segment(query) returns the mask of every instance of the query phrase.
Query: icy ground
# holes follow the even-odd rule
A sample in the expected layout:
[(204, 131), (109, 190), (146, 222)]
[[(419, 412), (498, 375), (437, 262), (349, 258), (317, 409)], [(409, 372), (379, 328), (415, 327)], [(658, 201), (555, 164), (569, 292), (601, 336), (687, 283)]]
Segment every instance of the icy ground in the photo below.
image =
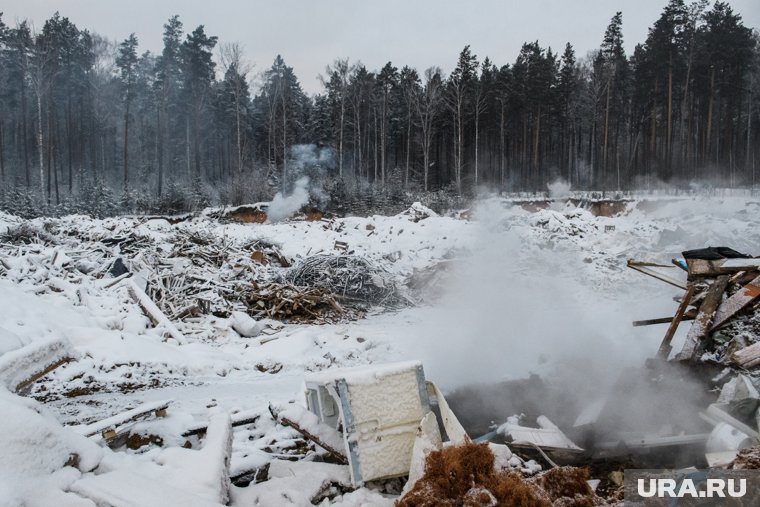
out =
[[(221, 501), (210, 494), (215, 464), (197, 459), (190, 450), (169, 447), (185, 444), (182, 432), (221, 414), (261, 414), (256, 424), (234, 430), (230, 474), (234, 476), (284, 456), (301, 453), (296, 433), (271, 421), (267, 404), (301, 398), (303, 372), (338, 367), (412, 359), (422, 360), (427, 377), (446, 390), (464, 383), (522, 377), (532, 371), (552, 375), (583, 360), (585, 378), (603, 379), (612, 370), (640, 361), (657, 349), (663, 328), (631, 328), (630, 321), (672, 315), (679, 290), (625, 268), (627, 258), (668, 263), (683, 250), (708, 246), (725, 246), (760, 256), (760, 201), (748, 197), (662, 199), (633, 201), (621, 217), (594, 217), (589, 211), (561, 204), (533, 213), (498, 199), (483, 201), (470, 213), (420, 218), (416, 211), (395, 216), (337, 219), (328, 229), (321, 222), (293, 221), (274, 224), (223, 224), (205, 214), (172, 226), (164, 219), (119, 218), (100, 220), (79, 216), (31, 221), (34, 226), (51, 231), (52, 242), (41, 245), (0, 245), (0, 354), (0, 369), (21, 346), (45, 340), (67, 338), (80, 357), (35, 383), (25, 399), (0, 388), (0, 505), (91, 505), (103, 485), (93, 478), (111, 477), (108, 487), (124, 490), (121, 506), (159, 494), (161, 505), (189, 505), (186, 495), (194, 495), (194, 505), (214, 505)], [(81, 263), (83, 272), (111, 259), (101, 253), (83, 252), (84, 239), (134, 232), (149, 237), (168, 252), (179, 231), (211, 233), (221, 243), (242, 244), (258, 238), (280, 245), (283, 255), (294, 261), (320, 252), (332, 253), (336, 239), (387, 269), (400, 285), (414, 281), (407, 294), (421, 304), (388, 313), (375, 308), (364, 319), (324, 325), (286, 325), (267, 335), (247, 339), (233, 331), (230, 319), (208, 315), (175, 323), (190, 343), (183, 345), (164, 339), (129, 296), (123, 284), (106, 287), (110, 279), (85, 276), (71, 277), (71, 263)], [(163, 439), (163, 447), (152, 446), (135, 451), (113, 452), (65, 427), (93, 423), (145, 402), (172, 400), (165, 418), (136, 426)], [(324, 465), (324, 472), (309, 475), (309, 481), (294, 481), (291, 471), (270, 472), (270, 480), (231, 491), (231, 505), (301, 505), (329, 479), (340, 484), (342, 471)], [(395, 497), (364, 489), (324, 500), (339, 505), (391, 505)], [(0, 233), (24, 221), (0, 214)], [(72, 452), (81, 456), (79, 469), (60, 466)], [(152, 492), (157, 479), (163, 488)]]

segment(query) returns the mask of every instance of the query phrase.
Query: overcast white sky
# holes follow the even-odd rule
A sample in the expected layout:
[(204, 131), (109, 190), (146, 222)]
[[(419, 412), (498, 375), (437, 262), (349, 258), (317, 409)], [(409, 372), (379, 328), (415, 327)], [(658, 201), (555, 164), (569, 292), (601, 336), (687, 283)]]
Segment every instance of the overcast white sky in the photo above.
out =
[[(397, 68), (407, 64), (421, 70), (437, 64), (447, 73), (452, 69), (462, 48), (469, 43), (480, 61), (487, 55), (498, 65), (513, 62), (523, 42), (537, 40), (559, 52), (570, 41), (579, 56), (598, 46), (609, 21), (616, 11), (622, 11), (625, 43), (628, 52), (645, 39), (648, 28), (657, 18), (668, 0), (481, 0), (477, 1), (425, 0), (237, 0), (3, 0), (1, 8), (6, 24), (27, 18), (38, 28), (57, 10), (79, 26), (121, 41), (134, 31), (139, 38), (141, 50), (161, 51), (162, 24), (173, 14), (179, 14), (187, 32), (204, 23), (207, 33), (219, 36), (220, 42), (240, 42), (257, 73), (268, 67), (278, 52), (293, 67), (305, 90), (314, 94), (322, 89), (317, 77), (338, 56), (362, 61), (370, 70), (378, 69), (390, 59)], [(760, 28), (760, 0), (730, 0), (734, 10), (742, 14), (747, 27)]]

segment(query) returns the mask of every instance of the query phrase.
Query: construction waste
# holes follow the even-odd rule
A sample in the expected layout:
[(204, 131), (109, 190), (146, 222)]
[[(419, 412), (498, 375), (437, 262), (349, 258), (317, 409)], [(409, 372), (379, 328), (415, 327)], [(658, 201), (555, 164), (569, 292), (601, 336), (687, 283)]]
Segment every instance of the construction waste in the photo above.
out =
[[(632, 323), (636, 327), (663, 325), (663, 340), (642, 368), (623, 370), (607, 396), (570, 404), (550, 380), (537, 377), (466, 387), (445, 393), (426, 377), (421, 361), (375, 362), (368, 355), (355, 361), (356, 350), (373, 351), (364, 337), (351, 337), (340, 327), (379, 310), (412, 306), (438, 285), (458, 259), (455, 248), (431, 255), (433, 241), (425, 244), (425, 263), (410, 255), (393, 267), (403, 254), (387, 246), (385, 238), (411, 237), (415, 231), (443, 237), (453, 226), (449, 222), (434, 230), (436, 214), (418, 204), (381, 226), (381, 219), (354, 222), (313, 216), (308, 228), (330, 233), (327, 239), (305, 240), (296, 254), (277, 240), (211, 233), (211, 218), (185, 217), (106, 221), (81, 227), (75, 219), (17, 223), (0, 235), (0, 275), (3, 288), (26, 309), (45, 297), (51, 317), (37, 322), (25, 315), (7, 317), (0, 328), (0, 401), (7, 413), (0, 421), (0, 434), (17, 435), (0, 458), (1, 468), (14, 474), (0, 477), (0, 499), (11, 498), (7, 504), (66, 505), (72, 500), (112, 506), (161, 505), (169, 497), (179, 505), (304, 505), (493, 506), (572, 506), (619, 505), (623, 500), (623, 472), (630, 467), (760, 469), (760, 260), (725, 246), (685, 251), (669, 264), (630, 260), (626, 266), (679, 289), (677, 310)], [(253, 369), (265, 388), (252, 394), (251, 383), (231, 382), (224, 389), (245, 391), (239, 397), (266, 397), (266, 407), (220, 410), (212, 398), (201, 412), (188, 410), (187, 391), (173, 391), (176, 372), (197, 372), (216, 381), (245, 368)], [(547, 208), (532, 218), (540, 230), (578, 240), (592, 231), (576, 212), (568, 216)], [(218, 218), (238, 222), (228, 228), (258, 226), (268, 220), (263, 209), (241, 207)], [(52, 402), (88, 395), (98, 411), (68, 414)], [(109, 398), (152, 387), (151, 399), (109, 411)], [(359, 252), (358, 240), (378, 240), (378, 256)], [(285, 376), (289, 386), (272, 394), (266, 379)], [(258, 354), (264, 344), (281, 346), (271, 357)], [(300, 369), (288, 369), (283, 357), (297, 357)], [(66, 336), (48, 331), (66, 319)], [(40, 440), (49, 443), (43, 459), (36, 459)], [(315, 363), (298, 349), (320, 350)], [(286, 397), (303, 382), (303, 399)], [(282, 237), (292, 233), (289, 222), (278, 225)], [(598, 211), (604, 218), (615, 206), (604, 204)], [(133, 346), (142, 349), (138, 360), (131, 354)], [(207, 345), (230, 344), (224, 352)], [(158, 367), (143, 359), (155, 354)], [(489, 405), (490, 413), (477, 410), (477, 405)]]

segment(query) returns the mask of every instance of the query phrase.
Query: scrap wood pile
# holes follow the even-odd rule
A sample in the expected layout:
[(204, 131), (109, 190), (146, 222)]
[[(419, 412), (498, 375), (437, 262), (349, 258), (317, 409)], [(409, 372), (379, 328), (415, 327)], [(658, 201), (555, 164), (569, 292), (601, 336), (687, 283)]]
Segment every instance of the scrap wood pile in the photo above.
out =
[[(629, 267), (681, 289), (684, 293), (675, 299), (680, 303), (674, 316), (634, 322), (634, 326), (669, 323), (657, 353), (658, 360), (681, 365), (694, 379), (700, 379), (707, 389), (720, 394), (698, 416), (713, 428), (707, 439), (705, 461), (709, 467), (726, 467), (731, 465), (740, 450), (760, 444), (760, 368), (760, 267), (760, 260), (726, 247), (710, 247), (682, 252), (683, 259), (673, 259), (670, 265), (629, 261)], [(672, 341), (680, 325), (687, 321), (691, 322), (681, 348), (673, 351)], [(686, 279), (665, 274), (662, 268), (679, 269), (686, 272)]]
[[(760, 260), (725, 247), (709, 248), (685, 251), (682, 260), (673, 259), (672, 266), (632, 261), (627, 262), (629, 267), (684, 290), (683, 295), (678, 298), (679, 306), (674, 316), (633, 323), (639, 325), (670, 323), (657, 355), (664, 360), (671, 356), (671, 342), (681, 322), (693, 321), (682, 347), (674, 356), (673, 360), (686, 363), (705, 362), (724, 365), (733, 368), (748, 369), (760, 365), (760, 311), (760, 303), (756, 302), (760, 294)], [(656, 268), (671, 268), (677, 266), (688, 274), (686, 282), (666, 274)]]
[(334, 294), (322, 288), (316, 287), (297, 287), (288, 283), (279, 283), (273, 282), (261, 284), (253, 282), (243, 291), (243, 298), (251, 315), (258, 318), (268, 318), (276, 320), (292, 322), (313, 322), (317, 321), (332, 322), (348, 317), (359, 317), (362, 313), (350, 308), (345, 308), (337, 302)]
[[(406, 302), (388, 272), (368, 259), (347, 255), (317, 255), (303, 259), (294, 267), (277, 244), (261, 238), (240, 243), (203, 229), (181, 226), (169, 227), (170, 243), (163, 242), (138, 230), (140, 222), (116, 221), (94, 228), (51, 220), (41, 226), (25, 221), (6, 230), (0, 238), (0, 275), (15, 278), (30, 277), (41, 284), (38, 291), (60, 291), (72, 289), (75, 297), (79, 285), (86, 279), (131, 277), (135, 283), (130, 293), (145, 310), (145, 301), (154, 304), (158, 312), (146, 312), (152, 321), (183, 321), (189, 325), (204, 314), (225, 318), (238, 310), (255, 317), (276, 319), (286, 322), (317, 323), (359, 318), (371, 306), (395, 307)], [(119, 282), (104, 281), (99, 287), (110, 288)], [(134, 297), (135, 292), (143, 292), (146, 297)]]

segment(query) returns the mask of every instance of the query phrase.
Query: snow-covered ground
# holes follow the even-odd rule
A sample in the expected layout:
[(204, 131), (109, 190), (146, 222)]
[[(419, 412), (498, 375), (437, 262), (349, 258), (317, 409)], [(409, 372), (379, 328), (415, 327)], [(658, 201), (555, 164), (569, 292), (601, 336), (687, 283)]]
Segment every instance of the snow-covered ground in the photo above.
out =
[[(587, 210), (556, 202), (552, 208), (532, 213), (497, 198), (485, 200), (468, 213), (436, 217), (419, 206), (397, 216), (336, 219), (328, 228), (323, 222), (289, 221), (272, 224), (223, 224), (205, 214), (172, 226), (164, 219), (116, 218), (97, 221), (83, 216), (33, 220), (30, 225), (51, 232), (47, 244), (0, 246), (0, 364), (23, 346), (47, 340), (67, 339), (79, 357), (33, 384), (30, 395), (41, 402), (9, 393), (14, 386), (0, 386), (1, 403), (0, 505), (93, 505), (89, 500), (113, 488), (125, 490), (125, 502), (148, 497), (157, 480), (169, 491), (182, 491), (173, 499), (164, 491), (160, 505), (212, 505), (221, 501), (209, 493), (216, 471), (192, 450), (169, 447), (183, 445), (185, 430), (222, 414), (262, 414), (255, 425), (234, 431), (230, 469), (232, 476), (293, 452), (297, 434), (272, 422), (267, 405), (301, 398), (303, 373), (335, 367), (415, 359), (423, 362), (426, 375), (445, 390), (467, 383), (523, 377), (531, 372), (565, 377), (569, 386), (604, 381), (625, 365), (635, 364), (656, 351), (663, 328), (631, 328), (630, 321), (672, 315), (679, 290), (625, 268), (627, 258), (667, 263), (684, 249), (724, 245), (754, 255), (760, 254), (760, 201), (744, 197), (683, 198), (631, 202), (620, 217), (595, 217)], [(127, 287), (99, 274), (119, 251), (104, 246), (101, 251), (83, 251), (82, 245), (133, 232), (154, 240), (157, 251), (170, 251), (177, 233), (200, 232), (232, 246), (265, 239), (292, 260), (333, 251), (336, 240), (346, 242), (353, 253), (379, 264), (401, 285), (440, 270), (437, 296), (415, 306), (389, 311), (371, 310), (364, 319), (321, 325), (289, 324), (258, 337), (246, 338), (233, 331), (231, 319), (208, 315), (175, 323), (188, 342), (185, 346), (164, 338), (130, 297)], [(116, 453), (65, 427), (92, 423), (144, 403), (171, 399), (167, 417), (135, 426), (163, 439), (164, 446)], [(326, 478), (311, 476), (316, 485), (297, 484), (282, 471), (282, 477), (231, 491), (231, 505), (271, 505), (272, 497), (298, 505), (310, 489), (318, 490)], [(390, 505), (394, 497), (367, 490), (333, 495), (338, 505)], [(0, 233), (23, 222), (16, 217), (0, 214)], [(80, 455), (80, 468), (62, 467), (71, 453)], [(340, 482), (337, 471), (325, 467), (324, 476)], [(141, 488), (142, 494), (130, 498), (129, 489)], [(420, 299), (420, 293), (409, 288), (409, 298)], [(672, 276), (684, 277), (675, 267)]]

